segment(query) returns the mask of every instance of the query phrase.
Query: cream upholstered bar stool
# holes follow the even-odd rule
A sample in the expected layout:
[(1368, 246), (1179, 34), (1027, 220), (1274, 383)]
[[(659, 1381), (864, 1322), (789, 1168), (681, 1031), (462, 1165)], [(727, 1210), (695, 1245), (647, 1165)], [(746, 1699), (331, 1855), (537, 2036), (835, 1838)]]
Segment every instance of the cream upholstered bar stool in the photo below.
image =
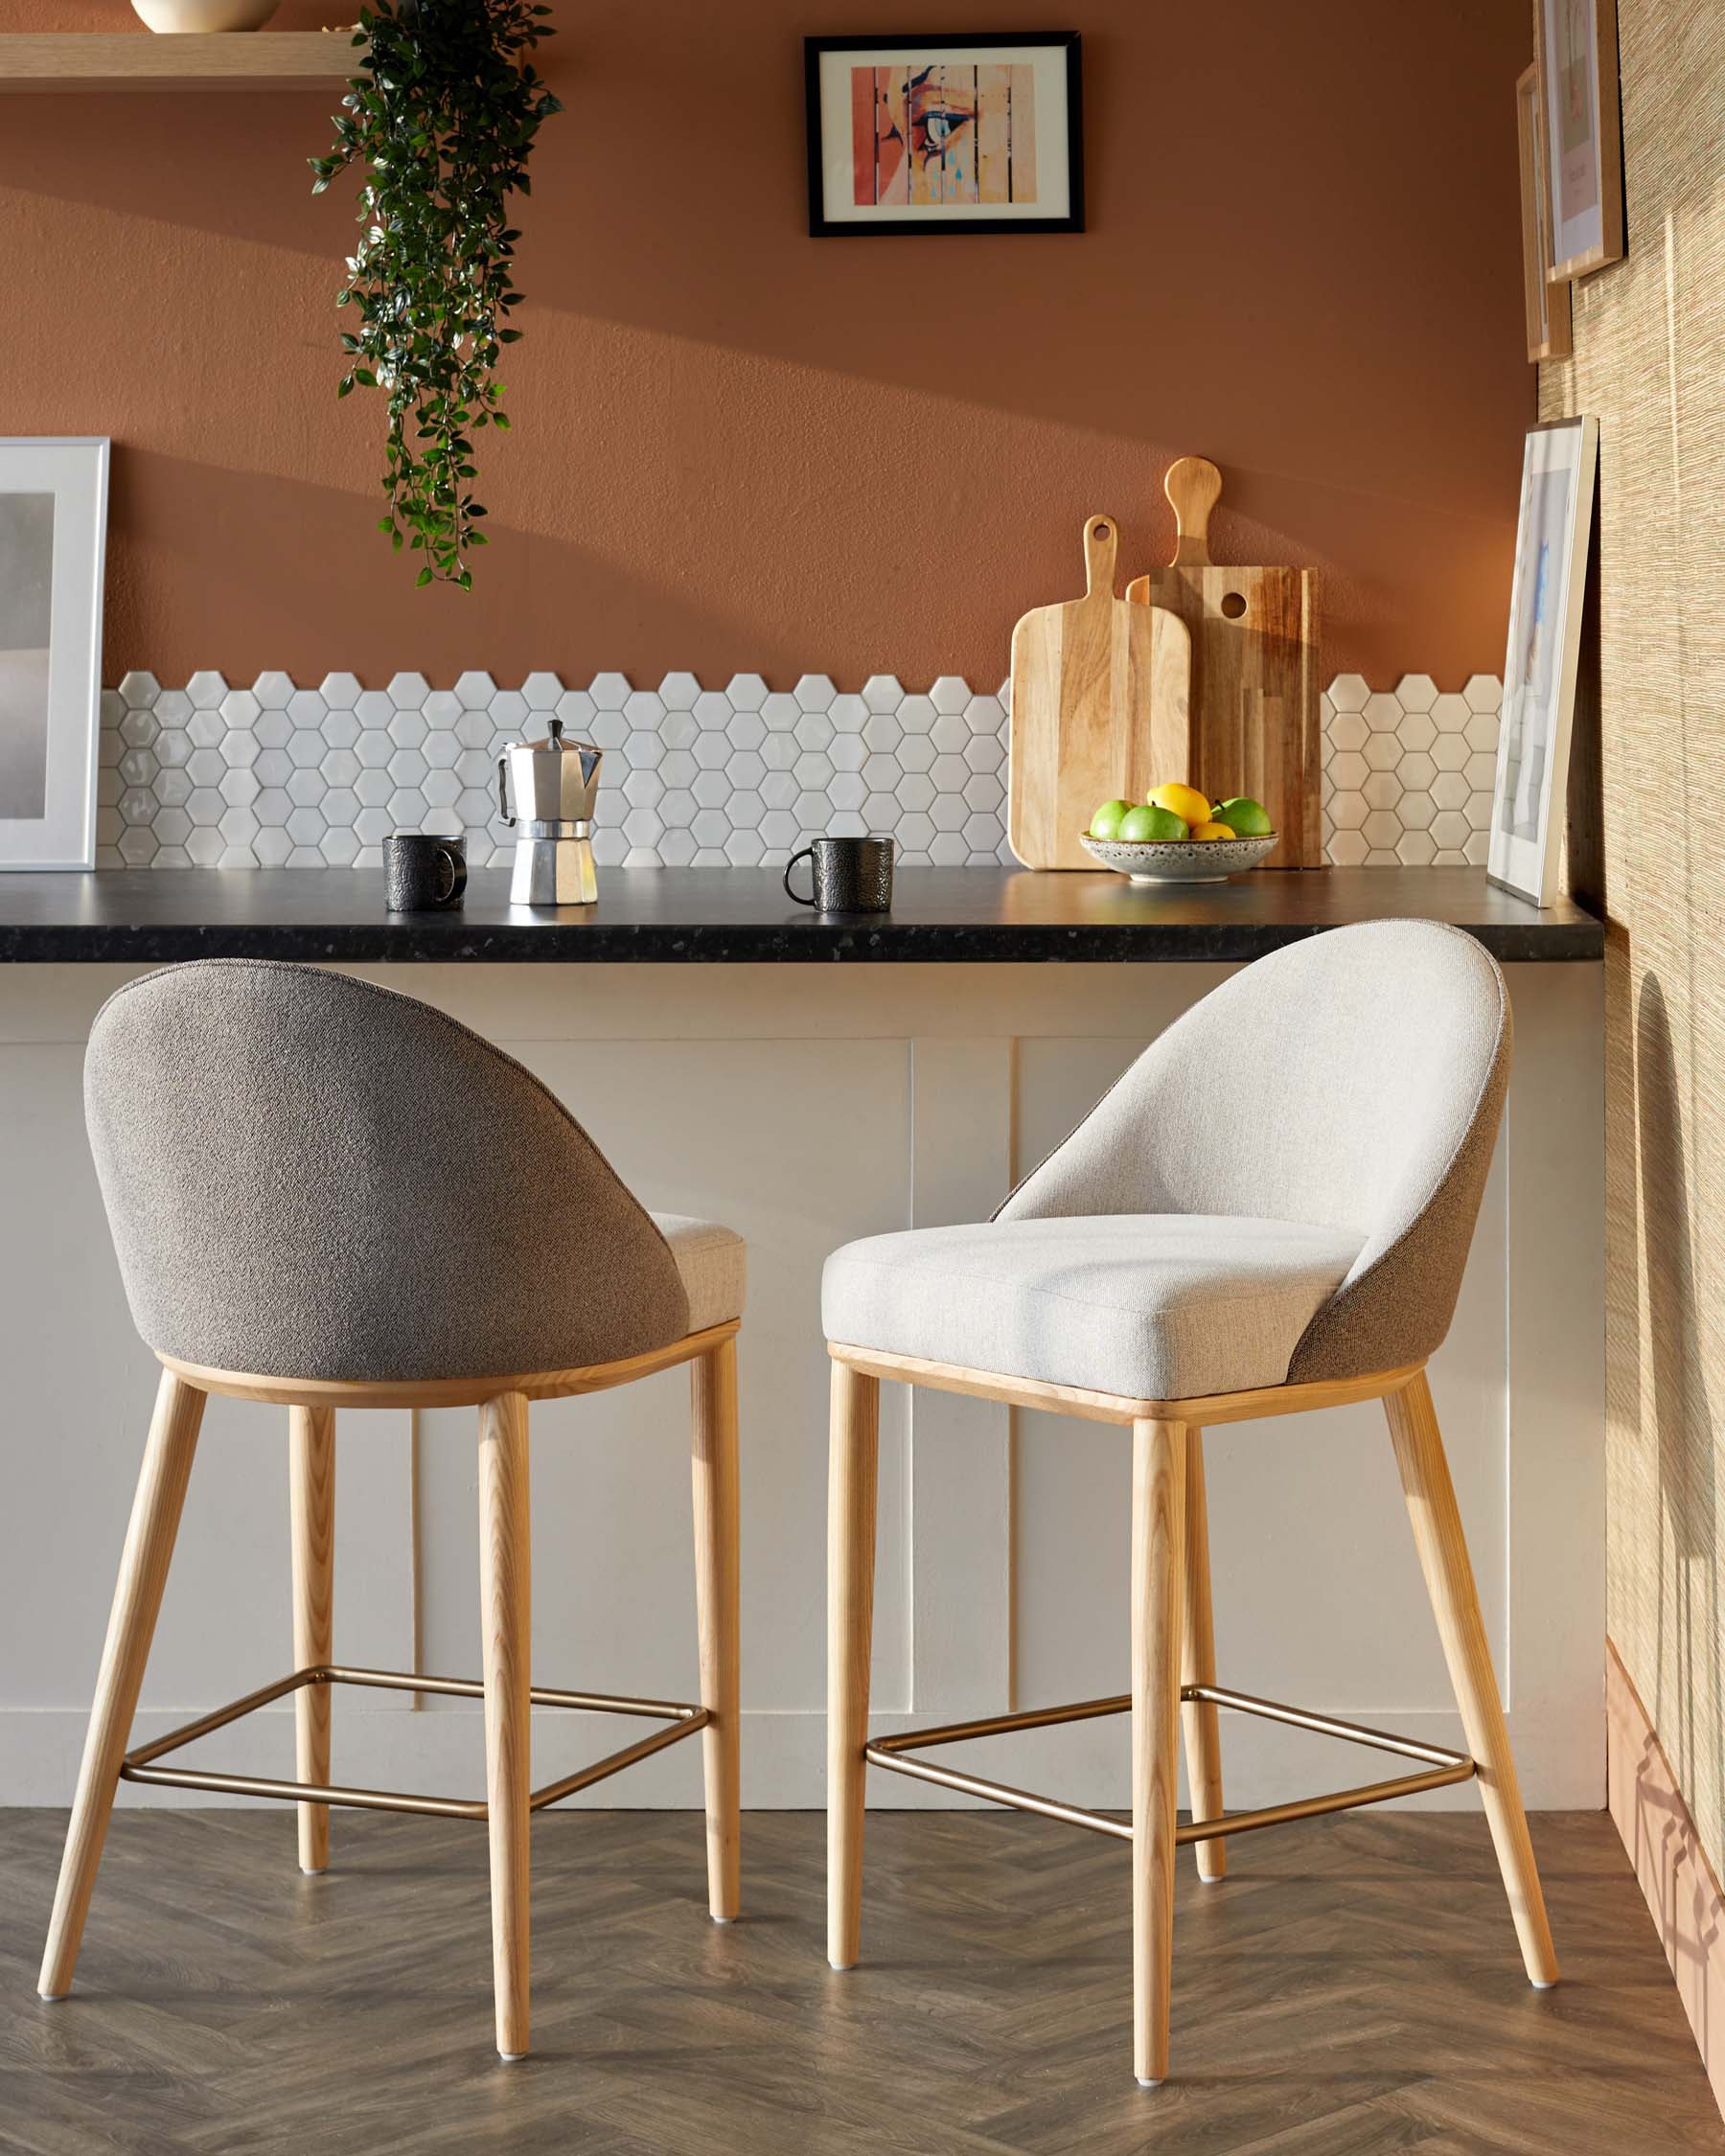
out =
[[(1281, 951), (1236, 975), (1171, 1025), (987, 1224), (879, 1235), (837, 1250), (824, 1270), (823, 1319), (833, 1364), (829, 1552), (829, 1960), (842, 1970), (859, 1959), (865, 1766), (872, 1764), (1128, 1839), (1132, 1846), (1135, 2074), (1147, 2086), (1167, 2075), (1174, 1848), (1193, 1841), (1204, 1878), (1223, 1878), (1225, 1835), (1477, 1777), (1530, 1980), (1554, 1983), (1555, 1960), (1477, 1595), (1424, 1366), (1450, 1326), (1506, 1092), (1512, 1029), (1503, 976), (1486, 952), (1460, 930), (1402, 921), (1337, 929)], [(868, 1741), (878, 1389), (883, 1378), (1131, 1427), (1131, 1693)], [(1460, 1755), (1224, 1689), (1215, 1683), (1201, 1431), (1207, 1427), (1380, 1397), (1469, 1749)], [(1131, 1714), (1132, 1823), (948, 1769), (919, 1755), (956, 1740), (1127, 1710)], [(1217, 1715), (1223, 1706), (1367, 1744), (1422, 1762), (1419, 1771), (1337, 1794), (1225, 1815)], [(1177, 1723), (1184, 1721), (1194, 1818), (1177, 1824)]]
[[(124, 986), (96, 1018), (85, 1066), (86, 1117), (133, 1320), (163, 1368), (97, 1686), (38, 1988), (50, 2000), (69, 1991), (118, 1779), (295, 1800), (302, 1869), (325, 1869), (333, 1803), (483, 1820), (489, 1828), (496, 2042), (506, 2058), (528, 2051), (529, 1821), (533, 1813), (699, 1730), (704, 1752), (709, 1911), (726, 1922), (738, 1907), (738, 1619), (736, 1339), (744, 1302), (745, 1245), (723, 1227), (645, 1211), (575, 1119), (527, 1069), (437, 1009), (365, 982), (313, 968), (218, 959), (173, 967)], [(530, 1683), (529, 1402), (604, 1390), (682, 1363), (691, 1366), (695, 1544), (702, 1702), (695, 1705), (542, 1689)], [(340, 1409), (477, 1407), (483, 1679), (472, 1681), (344, 1667), (333, 1656), (334, 1419)], [(289, 1410), (294, 1672), (128, 1755), (126, 1750), (208, 1395), (214, 1391)], [(485, 1798), (414, 1798), (331, 1782), (329, 1688), (336, 1683), (479, 1697), (485, 1702)], [(297, 1781), (276, 1781), (159, 1764), (175, 1749), (290, 1692), (296, 1705)], [(611, 1711), (662, 1725), (594, 1764), (535, 1791), (529, 1778), (533, 1706)]]

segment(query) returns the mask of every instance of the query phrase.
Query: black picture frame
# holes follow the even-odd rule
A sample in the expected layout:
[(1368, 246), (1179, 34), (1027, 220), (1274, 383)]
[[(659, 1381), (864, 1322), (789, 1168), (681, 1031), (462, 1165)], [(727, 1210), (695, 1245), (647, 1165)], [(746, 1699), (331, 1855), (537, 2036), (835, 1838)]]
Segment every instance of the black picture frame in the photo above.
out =
[[(947, 34), (805, 36), (804, 61), (810, 237), (921, 237), (927, 235), (1016, 235), (1085, 232), (1081, 58), (1081, 36), (1075, 32), (962, 33)], [(820, 62), (825, 54), (888, 48), (911, 51), (939, 48), (1062, 48), (1065, 52), (1069, 210), (1065, 216), (1046, 218), (951, 218), (932, 211), (928, 217), (837, 221), (825, 216)]]

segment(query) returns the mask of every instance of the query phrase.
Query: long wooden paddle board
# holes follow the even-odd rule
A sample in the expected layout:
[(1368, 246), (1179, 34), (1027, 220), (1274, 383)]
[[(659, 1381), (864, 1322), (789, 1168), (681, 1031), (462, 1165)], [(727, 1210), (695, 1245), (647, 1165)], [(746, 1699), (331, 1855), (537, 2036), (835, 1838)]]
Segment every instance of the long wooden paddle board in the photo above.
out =
[(1173, 561), (1131, 581), (1127, 600), (1176, 613), (1191, 634), (1191, 783), (1215, 800), (1242, 793), (1262, 802), (1281, 838), (1267, 866), (1322, 866), (1318, 601), (1314, 572), (1291, 566), (1214, 566), (1208, 552), (1208, 519), (1222, 490), (1217, 467), (1203, 458), (1184, 457), (1170, 467), (1163, 486), (1176, 514), (1178, 537)]
[(1078, 842), (1095, 807), (1113, 797), (1142, 800), (1151, 786), (1188, 775), (1190, 636), (1183, 620), (1161, 608), (1129, 605), (1116, 596), (1117, 527), (1112, 516), (1087, 518), (1083, 538), (1088, 585), (1084, 598), (1034, 609), (1019, 620), (1012, 638), (1008, 837), (1013, 851), (1027, 867), (1049, 869), (1094, 869)]

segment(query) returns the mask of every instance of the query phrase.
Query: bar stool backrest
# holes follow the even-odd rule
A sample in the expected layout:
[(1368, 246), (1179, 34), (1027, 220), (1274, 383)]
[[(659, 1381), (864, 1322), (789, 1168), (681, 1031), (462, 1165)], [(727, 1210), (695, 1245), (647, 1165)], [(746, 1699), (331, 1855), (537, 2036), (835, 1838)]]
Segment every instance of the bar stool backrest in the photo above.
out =
[(687, 1332), (688, 1299), (665, 1238), (580, 1125), (527, 1069), (440, 1011), (404, 996), (318, 968), (220, 959), (170, 967), (123, 987), (97, 1015), (85, 1063), (85, 1120), (133, 1320), (150, 1348), (202, 1366), (281, 1377), (376, 1382), (579, 1368), (658, 1348)]
[(1342, 928), (1300, 942), (1243, 969), (1181, 1017), (1133, 1065), (1086, 1119), (1012, 1193), (996, 1219), (1137, 1214), (1256, 1216), (1347, 1228), (1365, 1239), (1353, 1269), (1303, 1335), (1289, 1370), (1289, 1383), (1349, 1377), (1421, 1361), (1440, 1343), (1451, 1322), (1503, 1108), (1511, 1057), (1511, 1021), (1504, 977), (1492, 957), (1467, 933), (1427, 921), (1393, 921)]

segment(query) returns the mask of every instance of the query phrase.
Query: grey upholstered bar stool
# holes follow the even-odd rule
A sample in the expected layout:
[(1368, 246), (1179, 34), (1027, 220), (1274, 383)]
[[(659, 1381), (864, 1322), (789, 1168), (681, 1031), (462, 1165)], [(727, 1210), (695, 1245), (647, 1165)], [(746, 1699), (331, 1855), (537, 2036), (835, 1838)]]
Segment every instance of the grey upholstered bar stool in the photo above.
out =
[[(1236, 975), (1170, 1027), (987, 1224), (878, 1236), (840, 1249), (825, 1267), (822, 1315), (834, 1364), (829, 1550), (829, 1960), (842, 1969), (858, 1960), (865, 1769), (868, 1762), (1116, 1834), (1132, 1841), (1136, 2075), (1149, 2086), (1167, 2075), (1174, 1847), (1194, 1840), (1203, 1877), (1223, 1878), (1225, 1834), (1478, 1776), (1529, 1978), (1553, 1984), (1557, 1967), (1465, 1545), (1424, 1368), (1452, 1319), (1508, 1080), (1511, 1021), (1502, 975), (1479, 944), (1453, 929), (1409, 921), (1338, 929), (1276, 953)], [(1133, 1428), (1131, 1694), (867, 1741), (878, 1392), (883, 1377)], [(1201, 1431), (1205, 1426), (1381, 1397), (1470, 1753), (1454, 1754), (1221, 1689), (1214, 1673)], [(1128, 1709), (1132, 1719), (1132, 1825), (934, 1765), (919, 1750), (967, 1737)], [(1225, 1816), (1216, 1707), (1262, 1713), (1424, 1761), (1423, 1771), (1330, 1797)], [(1177, 1723), (1183, 1709), (1194, 1822), (1177, 1827)]]
[[(85, 1067), (86, 1117), (133, 1320), (164, 1366), (109, 1625), (40, 1979), (44, 1998), (68, 1992), (119, 1778), (297, 1800), (302, 1869), (325, 1868), (331, 1802), (484, 1819), (489, 1826), (497, 2047), (509, 2058), (527, 2051), (530, 1813), (699, 1729), (704, 1751), (710, 1914), (728, 1921), (738, 1907), (738, 1631), (736, 1339), (744, 1302), (745, 1246), (722, 1227), (646, 1212), (558, 1099), (520, 1065), (436, 1009), (352, 977), (272, 962), (208, 961), (157, 972), (118, 991), (96, 1019)], [(528, 1403), (616, 1387), (682, 1362), (691, 1365), (700, 1706), (530, 1688)], [(343, 1669), (332, 1640), (334, 1414), (339, 1408), (463, 1406), (478, 1408), (483, 1681)], [(125, 1752), (209, 1392), (288, 1407), (295, 1673), (127, 1756)], [(331, 1784), (329, 1687), (334, 1681), (484, 1696), (487, 1774), (484, 1800), (412, 1799)], [(289, 1691), (296, 1701), (297, 1782), (197, 1773), (153, 1763), (183, 1743)], [(535, 1792), (529, 1779), (532, 1705), (616, 1710), (664, 1725), (590, 1768)]]

